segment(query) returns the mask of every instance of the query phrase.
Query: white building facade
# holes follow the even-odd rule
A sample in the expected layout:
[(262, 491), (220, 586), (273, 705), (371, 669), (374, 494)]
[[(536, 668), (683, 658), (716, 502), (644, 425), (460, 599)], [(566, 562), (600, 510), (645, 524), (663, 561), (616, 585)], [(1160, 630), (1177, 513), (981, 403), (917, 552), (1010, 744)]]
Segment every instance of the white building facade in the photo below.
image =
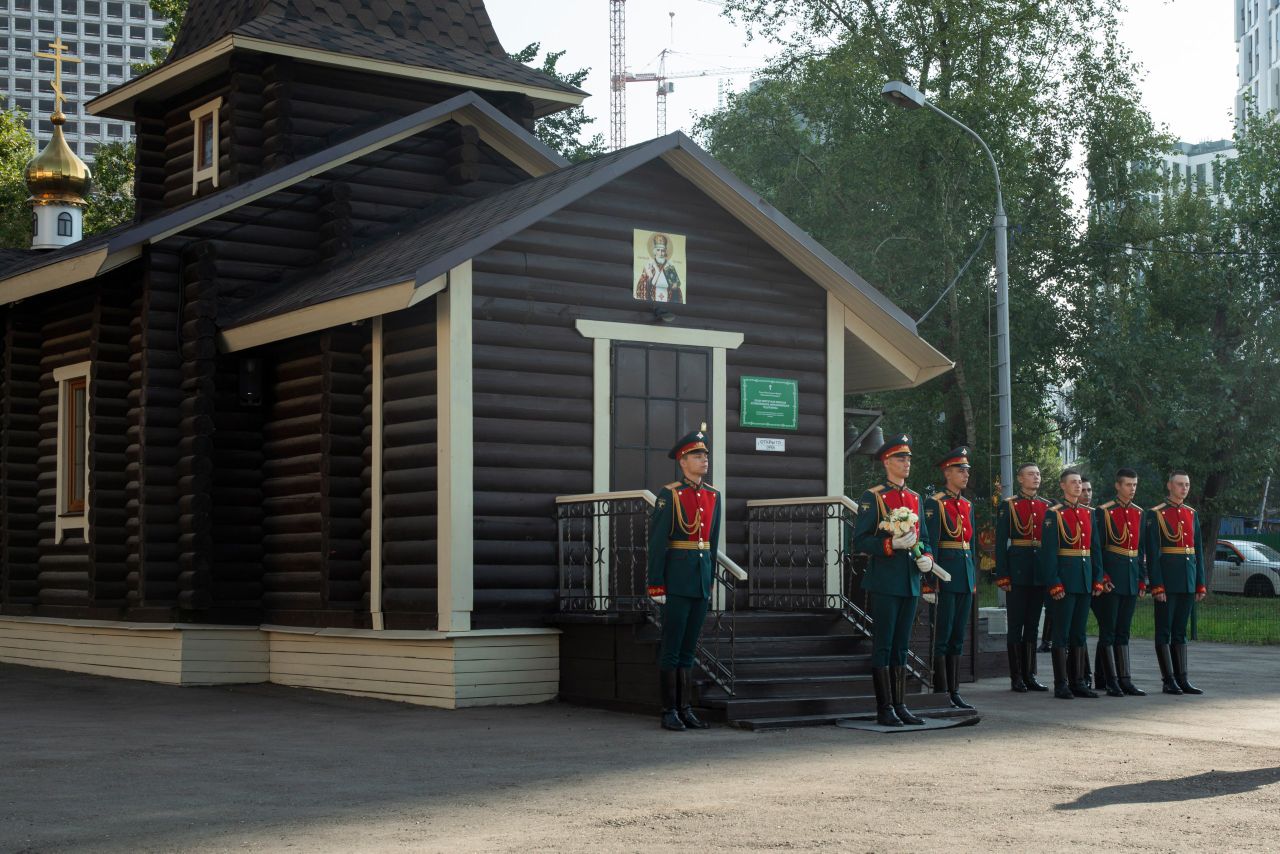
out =
[(64, 64), (62, 73), (67, 123), (62, 127), (69, 147), (86, 161), (92, 161), (100, 143), (128, 141), (132, 135), (132, 124), (88, 115), (83, 105), (101, 92), (132, 77), (131, 64), (150, 60), (153, 48), (166, 46), (166, 19), (154, 15), (145, 0), (103, 2), (99, 0), (0, 0), (0, 80), (6, 96), (6, 108), (18, 108), (28, 115), (38, 150), (44, 147), (52, 135), (53, 90), (54, 62), (36, 57), (35, 53), (49, 53), (52, 42), (59, 38), (67, 48), (66, 53), (81, 62)]
[(1237, 120), (1244, 115), (1246, 96), (1251, 96), (1256, 109), (1263, 114), (1280, 111), (1280, 0), (1235, 0), (1235, 28), (1238, 56), (1238, 81), (1235, 113)]

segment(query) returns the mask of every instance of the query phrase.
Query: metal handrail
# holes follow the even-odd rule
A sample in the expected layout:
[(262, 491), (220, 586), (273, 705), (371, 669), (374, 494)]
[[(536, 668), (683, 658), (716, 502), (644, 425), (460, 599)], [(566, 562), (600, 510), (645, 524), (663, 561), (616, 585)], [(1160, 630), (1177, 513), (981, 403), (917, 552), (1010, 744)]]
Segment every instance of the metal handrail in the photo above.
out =
[[(570, 521), (561, 511), (558, 550), (561, 578), (561, 610), (593, 610), (599, 612), (619, 611), (625, 605), (633, 612), (642, 614), (661, 629), (661, 611), (644, 594), (617, 595), (618, 580), (612, 577), (613, 565), (610, 543), (612, 537), (613, 550), (617, 549), (616, 535), (606, 520), (609, 515), (607, 510), (590, 515), (594, 520), (592, 534), (596, 539), (589, 548), (589, 564), (581, 568), (582, 595), (569, 596), (569, 569), (566, 565), (566, 523)], [(713, 579), (723, 595), (724, 607), (712, 612), (712, 641), (710, 645), (700, 638), (695, 649), (697, 663), (715, 683), (732, 696), (735, 678), (737, 584), (748, 580), (748, 572), (717, 548)], [(650, 507), (656, 506), (656, 496), (647, 489), (556, 496), (555, 503), (561, 508), (585, 504), (607, 505), (613, 502), (641, 502)], [(648, 516), (644, 520), (645, 537), (632, 538), (632, 549), (647, 549)], [(727, 638), (727, 653), (720, 648), (723, 638)], [(583, 533), (582, 543), (586, 544), (587, 534)], [(591, 595), (587, 595), (589, 577)], [(590, 607), (583, 608), (582, 603), (589, 603)]]

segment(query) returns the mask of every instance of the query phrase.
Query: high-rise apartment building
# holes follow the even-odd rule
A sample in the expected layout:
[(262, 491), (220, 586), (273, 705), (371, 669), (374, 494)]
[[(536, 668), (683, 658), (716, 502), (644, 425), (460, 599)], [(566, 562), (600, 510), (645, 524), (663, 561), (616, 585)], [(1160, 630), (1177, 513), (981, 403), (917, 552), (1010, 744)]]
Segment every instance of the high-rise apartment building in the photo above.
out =
[(1247, 96), (1252, 98), (1255, 108), (1261, 113), (1280, 111), (1280, 0), (1235, 0), (1235, 27), (1238, 55), (1238, 81), (1235, 114), (1238, 122), (1244, 113)]
[(37, 57), (36, 53), (49, 53), (53, 41), (60, 38), (67, 54), (81, 61), (62, 65), (62, 82), (67, 120), (63, 128), (68, 144), (81, 157), (91, 162), (100, 143), (126, 141), (132, 137), (132, 124), (120, 121), (103, 119), (85, 113), (84, 104), (100, 93), (132, 77), (131, 63), (149, 61), (153, 48), (164, 46), (166, 19), (154, 16), (147, 2), (102, 2), (98, 0), (0, 0), (0, 79), (10, 108), (17, 107), (30, 116), (30, 127), (37, 140), (37, 150), (43, 147), (52, 134), (54, 61)]
[(1165, 175), (1170, 178), (1177, 177), (1180, 184), (1202, 188), (1221, 202), (1222, 178), (1221, 167), (1224, 162), (1238, 157), (1238, 151), (1231, 140), (1224, 139), (1193, 144), (1181, 141), (1177, 143), (1162, 164)]

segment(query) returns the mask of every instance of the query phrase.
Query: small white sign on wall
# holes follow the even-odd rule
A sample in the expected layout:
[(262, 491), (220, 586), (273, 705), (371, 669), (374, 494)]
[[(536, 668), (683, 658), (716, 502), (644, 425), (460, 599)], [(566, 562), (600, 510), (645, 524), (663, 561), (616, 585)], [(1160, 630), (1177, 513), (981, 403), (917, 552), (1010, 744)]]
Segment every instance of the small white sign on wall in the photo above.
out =
[(769, 438), (757, 437), (755, 441), (755, 448), (757, 451), (770, 452), (785, 452), (785, 439), (781, 438)]

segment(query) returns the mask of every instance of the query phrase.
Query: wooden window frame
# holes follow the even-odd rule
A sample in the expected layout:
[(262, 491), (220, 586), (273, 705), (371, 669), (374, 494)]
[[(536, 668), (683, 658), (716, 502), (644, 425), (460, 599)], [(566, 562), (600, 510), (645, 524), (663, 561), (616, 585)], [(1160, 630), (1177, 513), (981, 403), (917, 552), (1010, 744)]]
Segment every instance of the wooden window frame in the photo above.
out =
[[(85, 543), (89, 541), (89, 512), (90, 508), (89, 483), (90, 418), (92, 403), (89, 383), (90, 363), (84, 362), (55, 369), (52, 375), (58, 388), (57, 435), (55, 543), (62, 544), (68, 530), (82, 530)], [(84, 458), (83, 501), (73, 501), (71, 496), (74, 473), (74, 452), (69, 446), (73, 440), (75, 425), (72, 409), (73, 392), (78, 388), (84, 388)]]
[[(197, 195), (201, 181), (210, 180), (214, 188), (219, 186), (218, 164), (220, 159), (220, 109), (224, 98), (220, 96), (190, 111), (189, 116), (192, 122), (192, 194)], [(201, 134), (201, 127), (205, 118), (211, 119), (211, 162), (206, 166), (201, 166), (201, 157), (203, 150)]]

